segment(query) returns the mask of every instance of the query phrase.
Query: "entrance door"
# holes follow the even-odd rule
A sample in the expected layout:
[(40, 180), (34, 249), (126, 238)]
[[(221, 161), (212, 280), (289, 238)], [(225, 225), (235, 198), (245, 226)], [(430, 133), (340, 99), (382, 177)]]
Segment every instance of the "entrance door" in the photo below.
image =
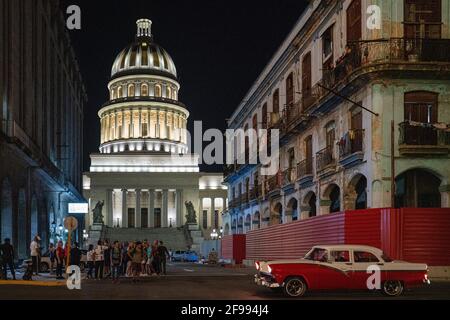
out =
[(135, 208), (128, 208), (128, 228), (135, 228)]
[(154, 224), (155, 228), (161, 228), (162, 226), (162, 221), (161, 208), (155, 208), (154, 211)]
[(142, 228), (148, 228), (148, 208), (141, 208), (141, 222)]

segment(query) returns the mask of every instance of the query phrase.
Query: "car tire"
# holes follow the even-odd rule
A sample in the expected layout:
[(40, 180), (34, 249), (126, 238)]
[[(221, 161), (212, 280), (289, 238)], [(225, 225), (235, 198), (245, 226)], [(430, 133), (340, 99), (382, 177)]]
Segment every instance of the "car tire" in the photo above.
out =
[(290, 277), (286, 279), (284, 283), (283, 290), (284, 295), (290, 298), (298, 298), (304, 296), (307, 290), (307, 286), (305, 280), (299, 277)]
[(404, 290), (404, 286), (402, 282), (398, 280), (388, 280), (383, 283), (382, 287), (382, 291), (384, 295), (391, 297), (396, 297), (400, 296), (403, 292)]
[(45, 273), (49, 272), (49, 268), (50, 269), (48, 264), (45, 262), (41, 262), (39, 268), (40, 270), (39, 271), (43, 273)]

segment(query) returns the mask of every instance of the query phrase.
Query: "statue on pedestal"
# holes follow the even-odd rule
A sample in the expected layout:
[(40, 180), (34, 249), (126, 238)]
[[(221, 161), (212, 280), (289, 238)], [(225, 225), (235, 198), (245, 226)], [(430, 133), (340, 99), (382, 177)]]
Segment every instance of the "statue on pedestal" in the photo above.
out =
[(104, 217), (102, 214), (102, 210), (104, 205), (104, 201), (98, 201), (94, 209), (92, 210), (93, 214), (93, 223), (96, 224), (104, 224)]
[(187, 222), (187, 224), (197, 224), (197, 217), (196, 212), (193, 205), (191, 201), (186, 201), (185, 204), (187, 212), (186, 218)]

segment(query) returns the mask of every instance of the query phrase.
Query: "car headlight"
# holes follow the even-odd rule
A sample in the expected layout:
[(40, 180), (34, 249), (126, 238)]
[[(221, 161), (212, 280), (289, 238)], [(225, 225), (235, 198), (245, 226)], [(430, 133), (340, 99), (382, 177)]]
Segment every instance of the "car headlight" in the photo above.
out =
[(259, 262), (255, 262), (256, 271), (257, 269), (259, 272), (260, 268)]

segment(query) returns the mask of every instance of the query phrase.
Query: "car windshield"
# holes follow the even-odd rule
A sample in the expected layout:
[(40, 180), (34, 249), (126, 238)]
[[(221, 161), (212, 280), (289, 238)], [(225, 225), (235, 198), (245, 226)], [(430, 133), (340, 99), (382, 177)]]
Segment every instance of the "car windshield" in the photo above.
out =
[(313, 250), (310, 253), (305, 256), (305, 259), (308, 260), (324, 262), (328, 260), (328, 256), (327, 251), (326, 249), (317, 248)]

